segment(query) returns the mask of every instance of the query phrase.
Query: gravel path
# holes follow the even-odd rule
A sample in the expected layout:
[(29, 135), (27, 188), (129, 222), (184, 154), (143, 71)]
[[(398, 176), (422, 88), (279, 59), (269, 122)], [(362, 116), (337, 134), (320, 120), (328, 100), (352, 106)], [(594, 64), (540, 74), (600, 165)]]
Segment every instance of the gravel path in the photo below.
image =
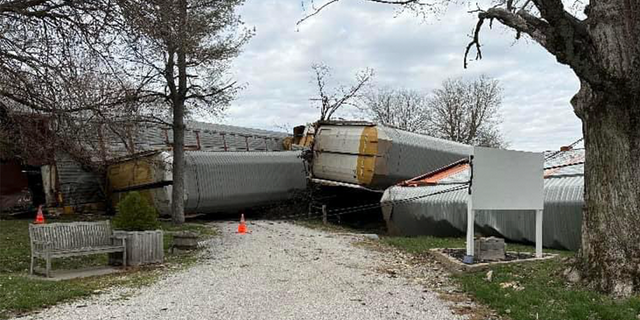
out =
[(351, 243), (363, 240), (359, 237), (323, 232), (284, 222), (257, 221), (248, 225), (251, 234), (235, 235), (236, 223), (226, 222), (216, 223), (223, 235), (211, 241), (203, 260), (191, 268), (171, 274), (153, 285), (139, 289), (119, 289), (85, 300), (53, 307), (23, 319), (221, 319), (464, 319), (453, 314), (448, 303), (439, 299), (436, 293), (424, 289), (422, 285), (395, 274), (379, 272), (381, 266), (394, 260), (387, 253), (366, 249)]

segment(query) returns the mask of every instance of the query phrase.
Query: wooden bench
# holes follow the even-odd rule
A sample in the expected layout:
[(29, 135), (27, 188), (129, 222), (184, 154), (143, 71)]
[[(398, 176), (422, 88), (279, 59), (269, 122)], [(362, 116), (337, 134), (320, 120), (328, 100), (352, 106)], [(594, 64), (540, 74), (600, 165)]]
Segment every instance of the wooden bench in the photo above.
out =
[(34, 274), (35, 262), (36, 257), (46, 261), (46, 276), (50, 278), (51, 268), (51, 262), (53, 258), (57, 258), (119, 252), (123, 252), (123, 266), (126, 266), (126, 239), (123, 237), (114, 236), (109, 221), (92, 222), (55, 223), (38, 225), (34, 224), (29, 224), (29, 231), (31, 247), (31, 261), (30, 274)]

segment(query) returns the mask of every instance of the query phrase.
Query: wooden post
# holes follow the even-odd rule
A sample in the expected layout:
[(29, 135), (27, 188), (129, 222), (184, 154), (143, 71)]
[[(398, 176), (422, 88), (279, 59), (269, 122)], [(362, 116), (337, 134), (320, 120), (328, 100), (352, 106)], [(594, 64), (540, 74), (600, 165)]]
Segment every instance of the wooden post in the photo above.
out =
[(322, 205), (323, 224), (325, 224), (325, 226), (328, 222), (327, 220), (327, 216), (326, 205)]
[(542, 258), (543, 254), (542, 247), (543, 243), (542, 238), (542, 234), (543, 210), (536, 210), (536, 257), (538, 258)]

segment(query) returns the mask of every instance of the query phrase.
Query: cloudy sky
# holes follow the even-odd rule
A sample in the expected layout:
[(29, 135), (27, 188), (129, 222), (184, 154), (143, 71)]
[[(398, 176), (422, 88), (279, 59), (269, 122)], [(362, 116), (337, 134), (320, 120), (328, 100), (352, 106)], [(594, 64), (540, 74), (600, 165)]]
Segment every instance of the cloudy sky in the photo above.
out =
[(296, 23), (304, 14), (300, 0), (248, 0), (239, 12), (247, 25), (256, 28), (256, 34), (233, 64), (232, 76), (246, 86), (221, 122), (229, 124), (275, 130), (315, 121), (320, 113), (309, 100), (316, 92), (312, 79), (311, 64), (322, 61), (332, 68), (331, 84), (351, 83), (356, 72), (367, 67), (375, 69), (375, 84), (381, 86), (402, 87), (428, 92), (440, 86), (441, 82), (448, 77), (460, 77), (472, 79), (483, 74), (500, 80), (504, 88), (502, 112), (502, 129), (512, 149), (537, 151), (555, 149), (561, 145), (570, 143), (581, 136), (580, 122), (573, 112), (569, 102), (580, 86), (570, 69), (557, 63), (553, 57), (534, 43), (528, 40), (514, 41), (514, 34), (502, 27), (487, 28), (482, 35), (484, 60), (472, 62), (467, 70), (462, 68), (463, 52), (475, 21), (465, 5), (449, 7), (444, 14), (424, 20), (411, 14), (397, 14), (392, 6), (367, 3), (357, 0), (343, 0), (297, 27)]

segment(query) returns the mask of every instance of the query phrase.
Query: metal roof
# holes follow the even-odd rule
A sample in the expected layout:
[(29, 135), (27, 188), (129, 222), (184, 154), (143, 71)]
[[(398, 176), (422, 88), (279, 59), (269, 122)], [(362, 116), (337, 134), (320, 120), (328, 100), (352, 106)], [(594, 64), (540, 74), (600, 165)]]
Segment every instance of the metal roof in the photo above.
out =
[[(185, 138), (185, 146), (193, 148), (199, 145), (201, 151), (281, 151), (284, 149), (282, 145), (282, 140), (288, 136), (286, 133), (218, 124), (191, 121), (186, 123)], [(157, 125), (146, 125), (140, 127), (135, 142), (137, 151), (142, 151), (166, 148), (173, 143), (173, 129)]]
[[(545, 176), (553, 176), (576, 175), (583, 175), (584, 173), (585, 149), (572, 149), (574, 150), (564, 151), (557, 154), (551, 158), (545, 160), (545, 168), (555, 168), (551, 169), (545, 170)], [(545, 152), (545, 156), (552, 153), (550, 152)]]

